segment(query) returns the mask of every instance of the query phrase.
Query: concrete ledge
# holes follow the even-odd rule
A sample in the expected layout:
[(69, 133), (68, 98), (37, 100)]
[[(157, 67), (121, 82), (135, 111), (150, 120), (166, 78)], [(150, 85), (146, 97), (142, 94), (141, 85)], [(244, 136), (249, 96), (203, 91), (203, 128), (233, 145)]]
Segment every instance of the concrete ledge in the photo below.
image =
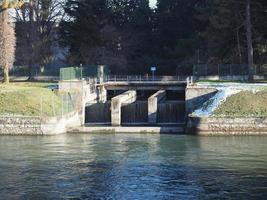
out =
[(98, 133), (114, 133), (118, 134), (125, 133), (138, 133), (157, 134), (164, 134), (162, 133), (169, 134), (179, 134), (184, 133), (184, 128), (180, 127), (112, 127), (108, 126), (106, 127), (83, 127), (73, 128), (68, 130), (68, 133), (91, 133), (89, 134)]
[(188, 119), (186, 133), (192, 134), (203, 135), (267, 135), (267, 118), (241, 118), (219, 117), (196, 117), (190, 116)]

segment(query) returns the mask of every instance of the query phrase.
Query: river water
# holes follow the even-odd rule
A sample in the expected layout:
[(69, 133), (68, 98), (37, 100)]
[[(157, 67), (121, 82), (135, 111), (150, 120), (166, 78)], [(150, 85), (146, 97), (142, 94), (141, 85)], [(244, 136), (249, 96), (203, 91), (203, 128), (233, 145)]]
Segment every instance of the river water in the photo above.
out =
[(240, 200), (251, 199), (267, 199), (267, 137), (202, 137), (179, 135), (123, 135), (84, 135), (63, 135), (46, 137), (0, 136), (0, 199), (127, 199), (183, 199), (236, 199)]

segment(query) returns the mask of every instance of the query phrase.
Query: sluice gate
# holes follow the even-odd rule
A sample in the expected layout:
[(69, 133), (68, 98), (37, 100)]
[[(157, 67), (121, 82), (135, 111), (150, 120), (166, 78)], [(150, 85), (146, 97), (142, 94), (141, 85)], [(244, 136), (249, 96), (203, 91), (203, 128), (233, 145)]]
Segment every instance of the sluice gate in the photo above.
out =
[(167, 91), (163, 90), (155, 91), (137, 91), (133, 90), (117, 92), (108, 91), (107, 100), (104, 102), (100, 102), (88, 103), (86, 107), (85, 115), (85, 124), (96, 125), (104, 124), (102, 125), (123, 126), (135, 126), (142, 125), (163, 126), (180, 125), (184, 125), (185, 121), (185, 96), (184, 93), (186, 92), (179, 89), (179, 91)]

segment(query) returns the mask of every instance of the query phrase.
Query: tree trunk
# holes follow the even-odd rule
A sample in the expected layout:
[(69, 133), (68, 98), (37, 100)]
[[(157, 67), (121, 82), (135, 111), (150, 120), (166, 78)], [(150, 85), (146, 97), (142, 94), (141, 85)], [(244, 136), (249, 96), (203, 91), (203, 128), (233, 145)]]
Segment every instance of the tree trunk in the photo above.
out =
[(240, 41), (239, 30), (237, 27), (237, 33), (236, 31), (237, 37), (237, 45), (239, 60), (239, 64), (242, 64), (242, 54), (240, 45)]
[(3, 83), (9, 83), (9, 67), (7, 66), (5, 66), (3, 70)]
[(33, 81), (34, 79), (33, 72), (32, 74), (33, 70), (33, 66), (31, 60), (33, 58), (30, 58), (30, 61), (28, 65), (28, 81)]
[(2, 64), (3, 74), (3, 78), (2, 82), (6, 84), (9, 83), (9, 67), (7, 63), (8, 61), (6, 59), (6, 53), (7, 51), (6, 46), (7, 40), (6, 36), (7, 37), (5, 33), (6, 33), (7, 26), (5, 24), (5, 20), (8, 20), (6, 19), (7, 13), (6, 15), (7, 11), (7, 10), (5, 9), (1, 10), (1, 16), (3, 23), (2, 21), (3, 27), (2, 27), (4, 30), (2, 34), (3, 34), (2, 44), (1, 48), (3, 48), (4, 52), (4, 54), (2, 59), (3, 59), (2, 63), (4, 62), (3, 66)]
[(28, 66), (28, 80), (31, 81), (34, 79), (33, 74), (33, 66), (34, 58), (33, 58), (35, 54), (34, 53), (34, 47), (33, 34), (33, 30), (34, 26), (33, 28), (34, 23), (33, 14), (34, 16), (33, 5), (34, 4), (33, 0), (30, 1), (29, 14), (29, 23), (30, 27), (29, 36), (30, 54), (30, 56)]
[(251, 16), (251, 11), (250, 0), (247, 0), (246, 7), (246, 29), (247, 45), (248, 61), (248, 65), (249, 81), (252, 82), (254, 78), (253, 79), (254, 72), (254, 68), (253, 63), (254, 65), (253, 56), (253, 50), (252, 37), (252, 33)]

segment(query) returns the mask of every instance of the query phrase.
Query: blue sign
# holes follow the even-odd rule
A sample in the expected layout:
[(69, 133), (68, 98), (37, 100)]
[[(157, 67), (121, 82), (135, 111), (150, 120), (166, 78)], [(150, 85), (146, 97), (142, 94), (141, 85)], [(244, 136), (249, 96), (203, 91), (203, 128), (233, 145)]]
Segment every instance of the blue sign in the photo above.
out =
[(151, 67), (151, 71), (153, 72), (156, 71), (156, 67)]

